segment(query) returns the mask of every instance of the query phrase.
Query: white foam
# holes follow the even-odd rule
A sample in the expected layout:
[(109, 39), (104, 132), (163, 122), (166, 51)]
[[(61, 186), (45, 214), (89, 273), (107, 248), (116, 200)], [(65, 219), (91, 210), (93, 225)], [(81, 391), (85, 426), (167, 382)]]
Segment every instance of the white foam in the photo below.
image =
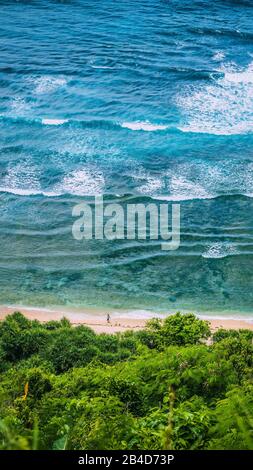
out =
[(167, 129), (167, 125), (153, 124), (147, 121), (143, 122), (141, 121), (137, 121), (135, 122), (123, 122), (121, 125), (122, 128), (126, 128), (135, 131), (147, 131), (151, 132), (154, 131), (163, 130)]
[(3, 180), (1, 187), (1, 192), (6, 192), (25, 195), (29, 195), (32, 193), (38, 193), (41, 191), (40, 187), (39, 178), (39, 171), (34, 165), (31, 157), (27, 157), (26, 162), (21, 162), (12, 166), (10, 165), (7, 173)]
[(11, 101), (10, 106), (10, 113), (6, 113), (9, 115), (19, 116), (22, 115), (26, 115), (29, 110), (30, 110), (30, 106), (23, 97), (16, 97)]
[(158, 175), (141, 167), (137, 167), (132, 176), (136, 183), (138, 192), (156, 199), (178, 201), (197, 199), (211, 199), (221, 195), (241, 194), (252, 198), (253, 176), (253, 163), (246, 161), (239, 162), (230, 159), (222, 162), (222, 167), (219, 161), (215, 162), (206, 161), (200, 160), (174, 163), (167, 169), (162, 171)]
[(224, 59), (225, 55), (226, 54), (222, 51), (218, 51), (213, 55), (212, 60), (216, 61), (220, 61)]
[(95, 65), (91, 65), (92, 68), (95, 69), (106, 69), (104, 70), (108, 69), (112, 70), (115, 68), (110, 66)]
[(212, 84), (187, 87), (184, 91), (177, 96), (176, 101), (182, 112), (184, 118), (185, 124), (180, 125), (179, 129), (185, 132), (190, 132), (207, 133), (219, 135), (242, 134), (253, 132), (253, 62), (245, 69), (241, 69), (233, 64), (225, 65), (218, 70), (223, 75)]
[(42, 124), (47, 125), (60, 125), (64, 124), (68, 122), (68, 119), (53, 119), (45, 118), (43, 119), (42, 120)]
[(15, 187), (8, 187), (0, 186), (0, 193), (6, 193), (23, 196), (32, 196), (39, 195), (47, 197), (56, 197), (61, 195), (63, 194), (59, 191), (60, 192), (54, 191), (45, 191), (41, 189), (30, 189)]
[(8, 187), (0, 186), (0, 192), (8, 193), (17, 195), (28, 196), (40, 194), (42, 193), (40, 191), (25, 189), (12, 187)]
[(40, 169), (34, 166), (29, 158), (26, 163), (23, 162), (17, 165), (10, 167), (0, 186), (0, 192), (5, 192), (23, 196), (42, 195), (49, 197), (59, 196), (64, 194), (83, 195), (97, 195), (103, 193), (104, 183), (104, 177), (100, 170), (95, 167), (80, 169), (72, 172), (65, 176), (62, 181), (56, 185), (51, 189), (42, 189), (40, 182)]
[(176, 200), (201, 199), (208, 199), (213, 197), (213, 194), (207, 191), (201, 184), (196, 181), (192, 181), (184, 177), (177, 175), (172, 175), (170, 182), (170, 187), (171, 199)]
[(63, 182), (59, 185), (54, 188), (54, 191), (63, 193), (67, 193), (75, 195), (86, 195), (92, 196), (104, 193), (103, 192), (104, 184), (104, 177), (101, 171), (96, 168), (85, 168), (76, 170), (65, 176)]
[(48, 93), (52, 92), (61, 87), (65, 86), (67, 83), (66, 79), (62, 77), (47, 76), (44, 76), (40, 77), (29, 77), (28, 80), (30, 82), (34, 85), (34, 93), (37, 94), (41, 94)]
[(145, 180), (146, 178), (146, 182), (140, 186), (138, 187), (138, 191), (142, 194), (151, 196), (159, 191), (163, 189), (164, 185), (162, 178), (155, 176), (149, 175), (147, 174)]
[(237, 253), (236, 247), (234, 245), (226, 243), (217, 242), (209, 246), (207, 250), (202, 255), (203, 258), (212, 258), (219, 259), (224, 258), (228, 256), (233, 255)]
[[(146, 182), (138, 187), (138, 191), (142, 194), (150, 196), (155, 199), (178, 201), (188, 200), (195, 199), (205, 199), (214, 197), (214, 195), (208, 192), (199, 184), (193, 181), (188, 180), (178, 174), (178, 175), (171, 174), (171, 171), (167, 171), (159, 177), (150, 175), (147, 172), (145, 176)], [(164, 191), (170, 194), (163, 194)], [(136, 176), (135, 179), (139, 179)], [(142, 175), (143, 180), (144, 175)]]
[(202, 133), (225, 136), (226, 135), (232, 135), (247, 134), (251, 132), (252, 132), (253, 128), (253, 120), (247, 123), (243, 123), (226, 128), (224, 127), (217, 127), (217, 128), (206, 125), (201, 125), (200, 127), (200, 123), (194, 122), (190, 125), (183, 126), (179, 126), (179, 128), (182, 132), (201, 133)]
[[(196, 165), (195, 171), (193, 171), (193, 166), (189, 163), (174, 165), (173, 168), (166, 170), (158, 176), (159, 175), (154, 175), (150, 172), (143, 169), (139, 168), (137, 173), (132, 176), (136, 181), (140, 181), (143, 183), (137, 188), (138, 192), (156, 199), (172, 201), (179, 201), (195, 199), (208, 199), (217, 196), (210, 190), (205, 188), (205, 187), (197, 181), (202, 179), (202, 172), (204, 177), (206, 175), (207, 169), (200, 165)], [(198, 170), (201, 170), (199, 176), (198, 174)]]
[(139, 309), (141, 310), (120, 311), (113, 311), (112, 314), (114, 317), (119, 318), (126, 319), (124, 318), (132, 319), (136, 319), (140, 320), (143, 319), (143, 320), (155, 318), (167, 318), (165, 317), (169, 315), (168, 314), (147, 310), (143, 310)]
[[(159, 172), (148, 170), (140, 165), (130, 166), (129, 173), (125, 176), (133, 178), (131, 187), (134, 187), (134, 192), (157, 199), (172, 201), (180, 201), (196, 199), (211, 199), (218, 196), (239, 194), (253, 198), (253, 162), (243, 160), (239, 162), (233, 159), (224, 160), (220, 166), (220, 161), (206, 161), (200, 160), (168, 163), (168, 168)], [(41, 180), (42, 166), (34, 162), (32, 157), (27, 157), (25, 162), (18, 163), (10, 163), (6, 173), (0, 180), (0, 191), (26, 195), (43, 194), (47, 196), (56, 196), (65, 194), (82, 195), (93, 195), (102, 194), (105, 186), (105, 177), (103, 171), (96, 164), (90, 164), (65, 174), (62, 180), (54, 186), (44, 188)]]
[(53, 189), (51, 190), (45, 190), (41, 188), (40, 177), (40, 167), (34, 164), (32, 157), (27, 157), (26, 160), (12, 166), (10, 165), (7, 173), (3, 179), (0, 188), (0, 192), (4, 192), (17, 195), (26, 196), (39, 195), (43, 195), (48, 197), (52, 197), (62, 195), (61, 191)]

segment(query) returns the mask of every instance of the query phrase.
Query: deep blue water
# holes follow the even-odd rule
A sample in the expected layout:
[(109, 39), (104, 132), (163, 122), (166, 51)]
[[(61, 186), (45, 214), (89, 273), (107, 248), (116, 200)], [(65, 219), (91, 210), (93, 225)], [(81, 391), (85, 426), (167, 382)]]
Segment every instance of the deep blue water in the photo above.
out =
[[(0, 304), (68, 305), (161, 310), (187, 309), (246, 313), (252, 312), (253, 298), (253, 0), (136, 0), (0, 1)], [(121, 202), (158, 202), (165, 199), (181, 203), (182, 243), (176, 252), (161, 252), (159, 241), (75, 241), (71, 233), (73, 219), (71, 215), (74, 204), (98, 194), (103, 194), (106, 200)]]

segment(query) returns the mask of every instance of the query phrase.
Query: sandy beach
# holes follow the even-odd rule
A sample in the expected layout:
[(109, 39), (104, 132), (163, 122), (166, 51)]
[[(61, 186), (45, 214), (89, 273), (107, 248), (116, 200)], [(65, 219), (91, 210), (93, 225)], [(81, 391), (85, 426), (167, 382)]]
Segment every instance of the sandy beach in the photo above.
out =
[[(154, 316), (160, 315), (149, 312), (145, 318), (145, 313), (141, 312), (113, 311), (103, 311), (91, 308), (83, 310), (75, 309), (69, 310), (65, 308), (53, 309), (16, 306), (0, 306), (0, 322), (8, 315), (16, 311), (20, 311), (28, 318), (32, 320), (36, 319), (42, 322), (47, 322), (51, 320), (59, 320), (65, 316), (73, 325), (85, 325), (91, 328), (97, 333), (113, 333), (122, 332), (128, 330), (140, 330), (144, 328), (147, 321)], [(224, 318), (220, 317), (214, 318), (210, 316), (197, 315), (210, 322), (211, 330), (214, 331), (220, 328), (229, 329), (248, 329), (253, 330), (253, 320), (248, 317), (246, 319)], [(111, 321), (107, 324), (107, 313), (110, 313)], [(168, 312), (169, 315), (176, 312)], [(164, 314), (160, 316), (164, 318)]]

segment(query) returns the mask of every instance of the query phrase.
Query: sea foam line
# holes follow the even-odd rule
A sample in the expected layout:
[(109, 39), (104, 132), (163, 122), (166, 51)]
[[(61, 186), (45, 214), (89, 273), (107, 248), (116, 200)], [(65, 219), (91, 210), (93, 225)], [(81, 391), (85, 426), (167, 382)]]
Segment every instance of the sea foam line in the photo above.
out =
[[(83, 191), (79, 189), (71, 191), (71, 188), (62, 189), (59, 187), (52, 190), (34, 189), (22, 188), (14, 187), (6, 187), (0, 186), (0, 193), (7, 193), (22, 196), (43, 196), (47, 197), (72, 196), (93, 196), (98, 195), (103, 193), (100, 189), (97, 193), (86, 192), (84, 189)], [(142, 194), (143, 197), (149, 197), (154, 200), (159, 201), (183, 201), (215, 199), (224, 197), (228, 197), (241, 196), (246, 197), (250, 199), (253, 198), (253, 193), (239, 193), (237, 194), (227, 193), (225, 194), (221, 194), (204, 196), (192, 195), (185, 196), (175, 195), (176, 196), (170, 195), (148, 195)], [(126, 195), (117, 193), (116, 197), (123, 197)], [(136, 197), (140, 197), (139, 193), (131, 194)], [(109, 195), (112, 194), (105, 191), (104, 194)]]
[(67, 119), (54, 119), (44, 118), (41, 120), (42, 124), (47, 125), (61, 125), (66, 123), (70, 121)]
[(130, 130), (137, 131), (147, 131), (149, 132), (162, 130), (166, 130), (168, 127), (167, 125), (159, 124), (153, 124), (148, 121), (135, 121), (131, 122), (123, 122), (121, 125), (122, 128), (126, 128)]

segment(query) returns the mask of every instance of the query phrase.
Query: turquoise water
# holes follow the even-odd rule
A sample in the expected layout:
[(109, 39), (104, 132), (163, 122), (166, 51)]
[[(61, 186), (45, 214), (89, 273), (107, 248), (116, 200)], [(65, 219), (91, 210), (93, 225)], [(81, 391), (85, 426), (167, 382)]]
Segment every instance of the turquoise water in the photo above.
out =
[[(0, 0), (0, 7), (0, 265), (0, 303), (45, 306), (55, 305), (158, 310), (192, 309), (204, 311), (250, 313), (253, 306), (253, 44), (252, 1), (242, 0), (190, 0), (132, 0), (6, 1)], [(122, 203), (176, 201), (181, 203), (181, 247), (175, 252), (161, 251), (159, 240), (76, 241), (72, 236), (72, 209), (75, 204), (84, 200), (91, 201), (97, 194), (103, 194), (106, 201)]]

